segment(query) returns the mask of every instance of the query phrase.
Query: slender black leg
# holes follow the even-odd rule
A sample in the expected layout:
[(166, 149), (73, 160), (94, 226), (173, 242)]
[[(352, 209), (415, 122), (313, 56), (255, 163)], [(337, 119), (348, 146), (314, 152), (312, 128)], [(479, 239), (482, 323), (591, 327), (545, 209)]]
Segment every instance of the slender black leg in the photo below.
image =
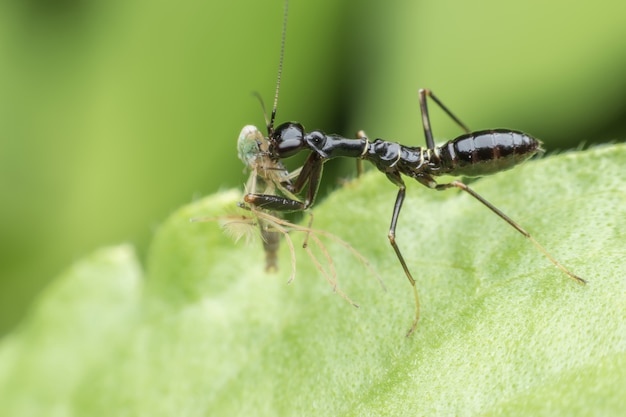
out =
[(305, 162), (293, 186), (288, 190), (295, 194), (299, 194), (307, 183), (309, 184), (306, 199), (304, 203), (304, 209), (308, 209), (314, 202), (317, 194), (322, 173), (324, 160), (317, 153), (311, 153)]
[(565, 266), (560, 263), (538, 242), (523, 228), (500, 210), (485, 199), (465, 184), (457, 180), (456, 180), (446, 184), (437, 184), (434, 189), (441, 190), (453, 187), (461, 189), (469, 194), (480, 202), (505, 221), (534, 244), (554, 265), (577, 282), (581, 284), (586, 284), (585, 280), (569, 271)]
[(470, 133), (470, 129), (457, 117), (428, 89), (420, 89), (418, 92), (423, 125), (427, 148), (433, 150), (435, 147), (432, 131), (430, 124), (426, 97), (428, 96), (451, 118), (467, 133)]
[(406, 189), (403, 183), (400, 186), (394, 206), (390, 228), (388, 235), (389, 240), (413, 289), (416, 307), (415, 318), (409, 330), (406, 335), (408, 338), (415, 330), (419, 319), (420, 309), (419, 297), (418, 294), (415, 280), (409, 270), (398, 246), (395, 239), (397, 222), (398, 220), (400, 211), (405, 197)]

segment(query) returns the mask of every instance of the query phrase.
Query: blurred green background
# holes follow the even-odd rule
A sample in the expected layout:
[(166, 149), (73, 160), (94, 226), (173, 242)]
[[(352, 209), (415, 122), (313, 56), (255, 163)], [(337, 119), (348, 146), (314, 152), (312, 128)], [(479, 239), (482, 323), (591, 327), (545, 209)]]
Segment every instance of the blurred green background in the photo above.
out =
[[(175, 208), (221, 188), (239, 187), (246, 180), (235, 150), (237, 135), (244, 124), (264, 125), (262, 111), (251, 93), (257, 90), (271, 108), (280, 46), (283, 0), (264, 1), (56, 0), (3, 1), (0, 10), (0, 335), (15, 325), (43, 286), (62, 269), (99, 246), (130, 241), (144, 254), (154, 228)], [(423, 145), (417, 98), (418, 87), (430, 87), (470, 128), (508, 127), (526, 131), (545, 141), (547, 149), (563, 149), (626, 138), (626, 3), (617, 0), (589, 2), (553, 1), (382, 1), (291, 0), (283, 78), (277, 121), (297, 120), (309, 127), (350, 136), (359, 128), (371, 135), (412, 145)], [(458, 135), (458, 128), (432, 107), (434, 135), (440, 140)], [(331, 164), (341, 176), (353, 170), (352, 161), (345, 165)], [(336, 181), (329, 175), (325, 186), (336, 187)]]

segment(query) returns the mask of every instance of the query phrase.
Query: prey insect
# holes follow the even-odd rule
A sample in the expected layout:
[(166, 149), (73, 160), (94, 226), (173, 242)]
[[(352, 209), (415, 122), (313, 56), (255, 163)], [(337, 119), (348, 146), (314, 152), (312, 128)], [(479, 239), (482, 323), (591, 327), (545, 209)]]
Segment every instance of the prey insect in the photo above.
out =
[[(573, 273), (558, 261), (525, 229), (464, 183), (458, 180), (439, 184), (434, 178), (438, 176), (446, 175), (474, 177), (492, 174), (509, 169), (525, 161), (540, 151), (541, 141), (519, 131), (504, 129), (472, 131), (441, 102), (430, 90), (420, 89), (419, 97), (426, 147), (413, 147), (379, 139), (370, 141), (363, 131), (359, 132), (356, 139), (349, 139), (336, 135), (328, 135), (318, 129), (307, 133), (301, 124), (293, 122), (284, 123), (268, 132), (269, 149), (274, 160), (279, 161), (304, 151), (311, 152), (294, 181), (286, 186), (287, 190), (296, 196), (305, 193), (303, 203), (277, 200), (275, 196), (251, 193), (245, 196), (246, 202), (273, 210), (291, 209), (296, 206), (304, 210), (313, 206), (325, 161), (339, 157), (347, 157), (368, 160), (394, 184), (399, 188), (393, 209), (388, 236), (389, 241), (413, 290), (415, 302), (415, 315), (407, 337), (415, 331), (420, 315), (420, 305), (416, 282), (396, 241), (396, 231), (400, 213), (405, 197), (406, 187), (402, 176), (411, 177), (428, 188), (440, 191), (451, 188), (457, 188), (467, 193), (484, 205), (525, 237), (547, 257), (552, 264), (578, 283), (585, 284), (585, 280)], [(427, 105), (427, 97), (432, 100), (458, 125), (464, 130), (464, 134), (437, 147), (434, 142)]]
[[(258, 130), (252, 126), (245, 126), (242, 130), (238, 139), (238, 157), (250, 172), (248, 180), (245, 186), (246, 193), (255, 193), (260, 189), (264, 195), (277, 195), (278, 190), (291, 199), (297, 199), (287, 188), (291, 184), (291, 180), (299, 174), (300, 168), (289, 173), (280, 160), (274, 160), (270, 158), (268, 142)], [(266, 256), (266, 270), (277, 270), (277, 255), (280, 239), (280, 231), (275, 227), (269, 227), (267, 222), (262, 218), (268, 216), (274, 219), (278, 217), (278, 213), (271, 211), (266, 211), (265, 216), (256, 216)], [(248, 203), (240, 203), (245, 207), (250, 208), (253, 213), (257, 213), (262, 209)], [(293, 275), (289, 282), (293, 280)]]

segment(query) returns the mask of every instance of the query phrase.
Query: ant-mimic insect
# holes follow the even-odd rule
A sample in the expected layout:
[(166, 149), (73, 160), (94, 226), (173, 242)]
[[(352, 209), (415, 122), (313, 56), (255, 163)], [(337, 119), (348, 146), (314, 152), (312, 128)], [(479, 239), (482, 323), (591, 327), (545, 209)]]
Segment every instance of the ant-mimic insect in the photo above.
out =
[[(274, 105), (269, 121), (266, 120), (268, 136), (258, 142), (268, 147), (262, 156), (283, 171), (282, 160), (303, 152), (310, 152), (302, 167), (277, 179), (269, 175), (260, 175), (267, 181), (273, 182), (283, 195), (274, 192), (266, 193), (248, 192), (244, 197), (244, 202), (259, 209), (279, 212), (302, 211), (309, 209), (315, 201), (325, 161), (339, 157), (355, 158), (359, 161), (368, 160), (399, 188), (393, 208), (388, 237), (398, 259), (412, 287), (416, 304), (415, 317), (406, 336), (414, 332), (419, 319), (420, 306), (416, 282), (411, 273), (396, 241), (396, 229), (406, 190), (403, 176), (411, 177), (428, 188), (440, 191), (452, 188), (457, 188), (469, 194), (505, 221), (538, 248), (556, 267), (580, 284), (586, 284), (585, 280), (573, 273), (558, 261), (521, 226), (461, 181), (455, 180), (448, 183), (437, 183), (435, 177), (445, 175), (473, 177), (488, 175), (512, 168), (538, 153), (541, 149), (541, 141), (519, 131), (506, 129), (481, 130), (473, 132), (440, 101), (429, 89), (419, 89), (419, 101), (426, 144), (426, 148), (406, 146), (395, 142), (378, 139), (370, 141), (363, 131), (358, 132), (356, 140), (334, 135), (328, 135), (319, 130), (307, 132), (301, 124), (294, 122), (283, 123), (274, 129), (277, 99), (281, 76), (285, 34), (283, 26), (283, 37)], [(428, 98), (435, 102), (452, 120), (464, 130), (464, 134), (437, 147), (434, 142), (427, 105)], [(254, 126), (245, 126), (249, 131), (262, 136)]]

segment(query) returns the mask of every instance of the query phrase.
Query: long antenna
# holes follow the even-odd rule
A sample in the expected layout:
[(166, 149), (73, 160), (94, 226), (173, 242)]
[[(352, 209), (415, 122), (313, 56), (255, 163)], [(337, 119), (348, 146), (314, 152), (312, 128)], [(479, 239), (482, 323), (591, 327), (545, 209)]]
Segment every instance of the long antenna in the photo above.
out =
[(288, 0), (285, 0), (284, 11), (283, 26), (281, 44), (279, 64), (278, 68), (276, 88), (275, 93), (273, 107), (268, 125), (267, 126), (268, 134), (269, 138), (273, 136), (273, 126), (275, 119), (277, 108), (279, 92), (281, 80), (283, 64), (285, 45), (288, 11)]

